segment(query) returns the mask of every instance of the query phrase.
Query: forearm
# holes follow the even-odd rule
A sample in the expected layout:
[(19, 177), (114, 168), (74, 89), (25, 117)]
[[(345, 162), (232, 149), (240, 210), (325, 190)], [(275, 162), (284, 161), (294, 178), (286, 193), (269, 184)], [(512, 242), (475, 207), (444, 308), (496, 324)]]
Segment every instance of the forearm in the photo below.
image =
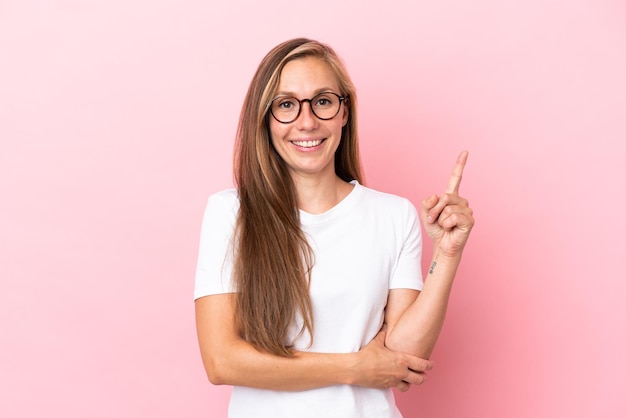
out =
[(306, 353), (297, 353), (292, 357), (286, 357), (257, 350), (252, 344), (241, 337), (236, 328), (234, 317), (235, 294), (220, 294), (200, 298), (196, 302), (196, 322), (201, 355), (208, 378), (213, 383), (281, 390), (302, 390), (338, 384), (352, 384), (358, 376), (356, 369), (359, 358), (356, 353), (340, 354)]
[(274, 390), (298, 391), (340, 384), (353, 384), (356, 376), (355, 353), (338, 354), (332, 353), (320, 353), (298, 352), (292, 357), (284, 357), (259, 351), (245, 340), (240, 340), (229, 345), (219, 352), (209, 356), (203, 356), (206, 371), (210, 381), (215, 384), (253, 387)]
[(409, 305), (396, 322), (393, 327), (389, 329), (385, 343), (387, 347), (393, 350), (408, 353), (427, 360), (430, 356), (443, 326), (452, 285), (462, 255), (451, 258), (435, 254), (430, 270), (427, 274), (424, 286), (421, 292), (414, 302)]

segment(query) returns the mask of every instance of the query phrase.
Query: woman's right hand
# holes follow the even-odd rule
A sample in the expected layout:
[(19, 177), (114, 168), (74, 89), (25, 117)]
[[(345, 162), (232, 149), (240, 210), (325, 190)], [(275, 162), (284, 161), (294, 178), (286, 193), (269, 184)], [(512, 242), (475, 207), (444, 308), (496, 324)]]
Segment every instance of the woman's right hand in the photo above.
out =
[(426, 379), (426, 371), (432, 369), (433, 362), (407, 354), (390, 350), (385, 347), (386, 330), (382, 329), (372, 341), (355, 354), (357, 360), (355, 365), (357, 377), (353, 384), (359, 386), (379, 388), (395, 388), (402, 392), (406, 392), (412, 384), (421, 385)]

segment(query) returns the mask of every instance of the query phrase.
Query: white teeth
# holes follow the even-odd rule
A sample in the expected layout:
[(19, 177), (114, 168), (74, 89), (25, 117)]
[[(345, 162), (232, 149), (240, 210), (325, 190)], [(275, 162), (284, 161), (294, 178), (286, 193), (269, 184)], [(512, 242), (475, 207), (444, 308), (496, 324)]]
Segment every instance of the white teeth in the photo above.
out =
[(320, 144), (321, 144), (322, 140), (311, 140), (307, 141), (292, 141), (293, 144), (300, 147), (304, 147), (307, 148), (316, 146)]

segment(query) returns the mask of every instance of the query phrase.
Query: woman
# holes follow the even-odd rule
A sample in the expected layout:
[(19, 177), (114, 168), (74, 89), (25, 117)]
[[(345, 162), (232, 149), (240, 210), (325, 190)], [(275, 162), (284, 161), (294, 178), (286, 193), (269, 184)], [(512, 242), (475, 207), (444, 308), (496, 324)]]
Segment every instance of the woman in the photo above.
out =
[(195, 288), (197, 330), (204, 365), (211, 383), (234, 385), (229, 410), (230, 417), (402, 417), (395, 405), (391, 388), (407, 391), (411, 384), (421, 384), (432, 365), (428, 359), (440, 332), (453, 279), (473, 223), (472, 212), (465, 199), (458, 196), (458, 187), (467, 153), (460, 154), (446, 193), (426, 198), (421, 206), (425, 232), (434, 240), (435, 250), (428, 280), (423, 285), (421, 270), (421, 232), (416, 210), (408, 200), (363, 187), (358, 152), (355, 90), (338, 56), (328, 46), (306, 39), (293, 39), (276, 47), (262, 60), (250, 86), (242, 110), (235, 149), (235, 177), (237, 188), (211, 195), (204, 215)]

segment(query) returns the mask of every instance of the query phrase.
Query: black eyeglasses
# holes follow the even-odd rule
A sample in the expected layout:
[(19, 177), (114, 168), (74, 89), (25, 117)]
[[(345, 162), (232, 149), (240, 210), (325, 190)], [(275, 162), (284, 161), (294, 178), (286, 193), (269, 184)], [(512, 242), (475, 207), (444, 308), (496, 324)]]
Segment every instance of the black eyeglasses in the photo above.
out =
[(333, 118), (338, 114), (341, 107), (341, 103), (347, 98), (345, 97), (332, 92), (322, 92), (312, 98), (300, 100), (290, 96), (279, 96), (272, 100), (270, 107), (270, 111), (272, 115), (278, 122), (286, 124), (295, 121), (300, 115), (302, 108), (302, 103), (308, 102), (312, 112), (318, 119), (325, 120), (329, 120)]

